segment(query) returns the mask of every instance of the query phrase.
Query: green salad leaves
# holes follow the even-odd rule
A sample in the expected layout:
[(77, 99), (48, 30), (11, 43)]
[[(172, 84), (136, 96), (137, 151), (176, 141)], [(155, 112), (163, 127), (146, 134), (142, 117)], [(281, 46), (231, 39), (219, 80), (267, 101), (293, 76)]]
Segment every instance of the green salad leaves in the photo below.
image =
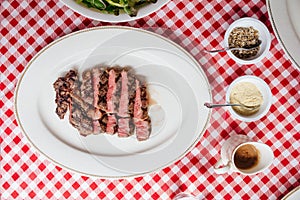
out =
[(90, 8), (94, 8), (106, 13), (114, 14), (115, 15), (119, 15), (120, 11), (122, 12), (123, 11), (132, 17), (136, 16), (138, 11), (138, 8), (147, 4), (154, 3), (158, 2), (156, 1), (158, 0), (76, 0), (77, 3), (82, 4)]

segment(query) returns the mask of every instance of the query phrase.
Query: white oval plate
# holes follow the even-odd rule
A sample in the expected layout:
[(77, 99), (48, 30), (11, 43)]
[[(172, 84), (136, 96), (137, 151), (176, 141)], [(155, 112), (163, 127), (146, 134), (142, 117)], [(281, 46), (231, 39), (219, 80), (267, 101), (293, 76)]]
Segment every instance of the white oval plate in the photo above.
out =
[[(65, 36), (53, 42), (43, 49), (30, 61), (18, 83), (15, 94), (15, 111), (18, 123), (30, 142), (43, 154), (57, 164), (70, 170), (90, 176), (96, 176), (104, 178), (122, 178), (142, 175), (163, 168), (179, 159), (195, 146), (203, 134), (210, 119), (211, 111), (203, 106), (204, 102), (211, 102), (211, 94), (207, 77), (195, 59), (181, 47), (168, 39), (148, 31), (128, 27), (108, 26), (79, 31)], [(52, 85), (56, 79), (72, 68), (76, 68), (79, 72), (99, 64), (110, 65), (131, 66), (138, 74), (146, 77), (153, 104), (150, 108), (153, 130), (149, 139), (139, 143), (135, 137), (123, 138), (104, 134), (84, 137), (79, 135), (76, 129), (71, 126), (68, 121), (68, 116), (61, 120), (55, 115), (55, 93)]]
[(267, 0), (267, 5), (268, 11), (270, 18), (271, 23), (276, 36), (285, 52), (293, 63), (300, 69), (300, 25), (299, 21), (300, 17), (300, 0)]
[(159, 0), (155, 3), (153, 3), (146, 5), (142, 7), (138, 10), (137, 16), (133, 17), (130, 17), (129, 15), (125, 13), (121, 13), (117, 16), (110, 14), (101, 13), (101, 12), (95, 9), (91, 9), (79, 4), (74, 0), (62, 0), (60, 1), (76, 12), (86, 17), (96, 20), (106, 22), (118, 23), (119, 22), (126, 22), (136, 20), (145, 17), (158, 10), (168, 3), (171, 0)]
[(295, 188), (283, 197), (282, 200), (299, 200), (300, 198), (300, 186), (299, 186)]

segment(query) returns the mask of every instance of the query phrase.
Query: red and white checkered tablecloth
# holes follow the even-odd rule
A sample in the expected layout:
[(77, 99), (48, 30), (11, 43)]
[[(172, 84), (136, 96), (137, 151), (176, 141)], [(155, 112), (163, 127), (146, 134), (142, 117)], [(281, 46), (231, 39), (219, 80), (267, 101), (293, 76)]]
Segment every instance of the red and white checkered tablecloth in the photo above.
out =
[[(179, 161), (155, 173), (136, 178), (120, 180), (107, 180), (83, 176), (66, 170), (54, 164), (31, 146), (17, 124), (14, 112), (14, 90), (21, 73), (34, 55), (53, 40), (72, 32), (90, 27), (109, 25), (109, 24), (91, 20), (76, 13), (57, 0), (25, 1), (19, 0), (1, 1), (0, 7), (1, 93), (0, 101), (1, 111), (0, 119), (1, 129), (1, 199), (104, 199), (170, 199), (180, 192), (188, 192), (196, 195), (201, 199), (279, 199), (300, 183), (300, 71), (288, 59), (274, 35), (268, 16), (265, 1), (253, 0), (227, 0), (219, 1), (211, 0), (207, 1), (193, 0), (172, 0), (160, 10), (142, 19), (126, 23), (118, 24), (148, 29), (155, 26), (158, 33), (160, 29), (171, 30), (181, 39), (179, 43), (190, 52), (202, 65), (211, 83), (215, 102), (224, 102), (225, 88), (236, 78), (245, 74), (253, 74), (265, 80), (270, 87), (273, 94), (274, 102), (267, 115), (258, 121), (247, 123), (234, 120), (225, 109), (214, 110), (210, 124), (202, 139), (188, 154)], [(271, 49), (267, 56), (259, 64), (243, 66), (237, 64), (225, 53), (213, 55), (202, 55), (199, 50), (203, 47), (221, 47), (224, 33), (229, 24), (235, 20), (247, 16), (257, 18), (267, 25), (272, 37)], [(214, 174), (213, 166), (219, 158), (221, 145), (231, 133), (245, 134), (258, 141), (268, 144), (274, 151), (275, 159), (272, 165), (264, 172), (254, 176), (244, 176), (237, 173), (221, 175)]]

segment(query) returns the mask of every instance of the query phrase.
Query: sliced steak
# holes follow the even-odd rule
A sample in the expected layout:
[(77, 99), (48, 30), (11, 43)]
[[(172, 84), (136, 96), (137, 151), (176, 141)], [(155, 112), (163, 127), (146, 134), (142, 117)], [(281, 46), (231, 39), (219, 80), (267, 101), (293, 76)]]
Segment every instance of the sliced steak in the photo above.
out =
[(70, 96), (71, 96), (70, 109), (69, 122), (70, 120), (71, 125), (77, 129), (81, 135), (86, 136), (93, 133), (94, 129), (93, 123), (93, 119), (89, 116), (89, 113), (94, 113), (92, 108), (89, 104), (82, 100), (81, 95), (81, 84), (77, 76), (75, 82), (74, 80), (74, 84), (71, 85), (71, 89)]
[(101, 69), (99, 68), (93, 68), (92, 71), (92, 84), (93, 88), (92, 92), (93, 98), (93, 104), (92, 104), (95, 110), (95, 118), (93, 119), (100, 119), (102, 115), (99, 108), (98, 109), (99, 93), (100, 81)]
[(100, 127), (103, 132), (106, 132), (107, 125), (108, 119), (108, 117), (106, 113), (105, 112), (99, 120), (98, 120)]
[(136, 136), (139, 141), (148, 139), (150, 135), (151, 131), (151, 121), (149, 115), (148, 117), (148, 112), (147, 108), (143, 107), (143, 103), (146, 103), (148, 106), (148, 98), (145, 84), (141, 84), (139, 80), (136, 80), (136, 93), (134, 107), (134, 123), (136, 127)]
[[(100, 122), (99, 121), (104, 113), (100, 110), (98, 106), (99, 96), (100, 81), (100, 77), (103, 71), (103, 69), (97, 67), (93, 68), (94, 69), (84, 71), (82, 77), (82, 84), (81, 88), (82, 100), (82, 106), (85, 110), (88, 116), (93, 119), (93, 134), (97, 134), (105, 132), (106, 130), (101, 128)], [(89, 106), (87, 109), (87, 105)]]
[(108, 74), (109, 74), (108, 85), (108, 89), (106, 98), (107, 102), (107, 111), (109, 114), (116, 113), (117, 113), (118, 103), (120, 95), (120, 89), (121, 81), (119, 81), (120, 77), (121, 74), (119, 69), (115, 68), (110, 68)]
[(65, 115), (68, 110), (71, 99), (70, 95), (71, 91), (74, 86), (75, 82), (78, 78), (77, 73), (78, 72), (74, 70), (70, 70), (64, 77), (60, 77), (57, 79), (53, 85), (54, 89), (55, 89), (56, 95), (55, 102), (57, 106), (56, 109), (56, 114), (60, 117), (58, 118), (63, 119)]
[(106, 100), (107, 98), (107, 112), (110, 113), (114, 113), (114, 103), (113, 103), (115, 99), (114, 98), (114, 94), (116, 90), (116, 84), (115, 82), (116, 76), (115, 72), (112, 68), (109, 72), (108, 87), (107, 96)]
[(117, 131), (118, 130), (117, 119), (115, 115), (116, 114), (108, 114), (107, 117), (107, 122), (106, 133), (111, 134), (115, 134)]
[[(123, 69), (121, 72), (121, 89), (120, 94), (119, 107), (118, 116), (120, 117), (118, 120), (118, 136), (121, 137), (127, 137), (133, 134), (134, 126), (132, 121), (133, 120), (128, 117), (130, 117), (129, 110), (129, 93), (128, 89), (129, 89), (128, 73), (127, 69)], [(134, 99), (135, 98), (132, 98), (132, 102)]]
[(94, 97), (93, 80), (93, 75), (92, 70), (85, 70), (82, 74), (81, 94), (82, 100), (88, 104), (90, 105), (94, 105)]
[(107, 101), (108, 83), (109, 75), (107, 70), (101, 70), (99, 83), (99, 87), (98, 100), (97, 105), (100, 110), (106, 111), (107, 109)]
[(99, 120), (93, 120), (93, 134), (97, 134), (104, 133), (104, 132), (101, 128)]
[(87, 117), (85, 113), (81, 108), (79, 104), (78, 104), (74, 101), (71, 102), (69, 120), (71, 125), (77, 129), (81, 135), (85, 136), (89, 135), (93, 133), (93, 121), (91, 118)]
[(128, 113), (131, 118), (135, 117), (134, 116), (134, 106), (136, 94), (136, 79), (135, 74), (132, 73), (132, 71), (128, 71), (127, 75), (128, 79), (128, 96), (129, 100), (128, 105)]
[(132, 135), (134, 131), (134, 127), (133, 120), (130, 118), (119, 118), (118, 121), (118, 136), (121, 137), (127, 137)]
[(121, 90), (119, 106), (118, 116), (123, 117), (129, 117), (128, 108), (129, 101), (128, 86), (128, 82), (127, 71), (125, 70), (124, 69), (121, 73)]
[(146, 85), (142, 79), (137, 78), (135, 74), (128, 68), (113, 67), (111, 68), (102, 68), (96, 67), (92, 69), (86, 70), (82, 73), (82, 80), (80, 83), (77, 71), (71, 70), (63, 77), (58, 78), (53, 85), (56, 93), (56, 97), (55, 101), (57, 105), (56, 113), (62, 120), (69, 109), (69, 121), (73, 127), (77, 129), (81, 135), (86, 136), (92, 134), (97, 134), (105, 132), (109, 134), (113, 134), (118, 133), (118, 137), (127, 137), (133, 134), (135, 128), (137, 139), (141, 141), (149, 138), (151, 131), (151, 120), (148, 113), (149, 100)]
[(136, 132), (136, 136), (139, 141), (147, 140), (149, 138), (151, 131), (151, 122), (150, 118), (146, 118), (148, 119), (141, 120), (137, 120), (135, 119)]

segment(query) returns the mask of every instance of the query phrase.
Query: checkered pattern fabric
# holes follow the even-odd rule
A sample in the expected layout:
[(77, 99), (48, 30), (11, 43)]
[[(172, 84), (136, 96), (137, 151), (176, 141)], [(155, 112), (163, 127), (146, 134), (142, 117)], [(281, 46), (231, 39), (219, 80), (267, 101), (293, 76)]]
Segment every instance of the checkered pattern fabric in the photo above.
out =
[[(269, 20), (265, 1), (253, 0), (227, 0), (219, 1), (211, 0), (205, 1), (193, 0), (172, 0), (161, 9), (142, 19), (126, 23), (117, 24), (153, 30), (168, 37), (177, 42), (186, 49), (199, 61), (206, 73), (211, 84), (214, 102), (224, 102), (225, 90), (234, 79), (242, 75), (249, 74), (255, 75), (265, 80), (270, 87), (273, 95), (273, 103), (267, 115), (258, 121), (247, 123), (234, 120), (226, 110), (222, 108), (213, 110), (213, 114), (208, 128), (200, 142), (182, 159), (158, 172), (141, 177), (123, 180), (107, 180), (83, 176), (63, 169), (53, 163), (31, 147), (16, 121), (14, 113), (14, 90), (21, 73), (34, 55), (46, 45), (58, 38), (72, 32), (90, 27), (110, 25), (83, 17), (70, 9), (57, 0), (39, 1), (5, 0), (0, 2), (0, 61), (1, 67), (0, 102), (1, 112), (0, 116), (1, 134), (1, 199), (142, 199), (170, 199), (180, 192), (187, 192), (197, 196), (201, 199), (279, 199), (293, 188), (300, 184), (300, 83), (300, 76), (299, 69), (289, 61), (275, 37)], [(243, 66), (236, 64), (225, 52), (213, 55), (204, 54), (200, 51), (203, 47), (212, 48), (222, 47), (223, 36), (227, 27), (235, 20), (245, 16), (257, 18), (265, 23), (271, 33), (272, 41), (270, 51), (262, 61), (254, 65)], [(264, 172), (254, 176), (244, 176), (237, 173), (220, 175), (214, 173), (213, 166), (219, 158), (222, 143), (233, 133), (244, 134), (255, 140), (268, 144), (274, 151), (275, 159), (272, 165)]]

